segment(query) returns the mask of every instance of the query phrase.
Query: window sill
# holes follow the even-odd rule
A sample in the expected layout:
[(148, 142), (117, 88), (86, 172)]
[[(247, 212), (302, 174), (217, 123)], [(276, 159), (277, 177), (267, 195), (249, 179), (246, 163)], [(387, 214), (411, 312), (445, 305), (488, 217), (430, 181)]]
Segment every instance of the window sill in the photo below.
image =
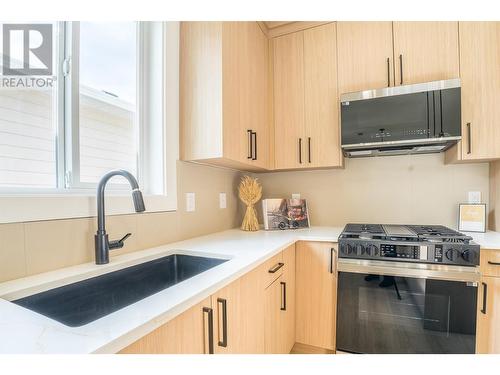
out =
[[(50, 220), (78, 218), (96, 216), (97, 212), (96, 195), (82, 192), (66, 193), (55, 192), (51, 193), (32, 195), (27, 194), (23, 195), (0, 195), (0, 223), (7, 223)], [(135, 213), (130, 192), (116, 193), (111, 192), (106, 197), (106, 215), (113, 215), (126, 214)], [(144, 195), (144, 199), (147, 213), (151, 212), (174, 211), (178, 208), (175, 193), (171, 196), (159, 195)]]

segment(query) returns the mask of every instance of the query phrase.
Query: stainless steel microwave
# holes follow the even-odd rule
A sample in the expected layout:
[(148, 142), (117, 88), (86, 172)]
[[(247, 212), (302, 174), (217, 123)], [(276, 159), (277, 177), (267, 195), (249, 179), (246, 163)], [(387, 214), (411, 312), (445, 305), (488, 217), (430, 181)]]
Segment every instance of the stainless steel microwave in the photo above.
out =
[(461, 97), (460, 78), (451, 80), (437, 81), (343, 94), (341, 96), (341, 131), (342, 147), (345, 157), (355, 157), (418, 153), (442, 152), (457, 142), (461, 137)]

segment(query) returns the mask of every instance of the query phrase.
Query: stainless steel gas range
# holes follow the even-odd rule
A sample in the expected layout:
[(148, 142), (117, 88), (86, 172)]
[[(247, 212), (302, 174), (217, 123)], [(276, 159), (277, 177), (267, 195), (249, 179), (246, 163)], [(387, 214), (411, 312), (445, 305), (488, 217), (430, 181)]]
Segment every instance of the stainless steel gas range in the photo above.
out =
[(477, 289), (480, 276), (478, 268), (480, 247), (470, 237), (444, 226), (417, 225), (347, 224), (339, 238), (337, 337), (337, 350), (358, 353), (475, 353)]

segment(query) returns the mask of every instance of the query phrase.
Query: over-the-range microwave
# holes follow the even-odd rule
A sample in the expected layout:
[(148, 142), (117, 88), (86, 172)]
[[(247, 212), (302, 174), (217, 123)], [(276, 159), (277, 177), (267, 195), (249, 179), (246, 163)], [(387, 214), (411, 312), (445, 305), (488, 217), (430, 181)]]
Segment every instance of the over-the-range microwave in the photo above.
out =
[(341, 95), (341, 130), (342, 148), (345, 156), (350, 157), (440, 152), (445, 150), (457, 142), (461, 137), (461, 96), (460, 79), (447, 80), (355, 92)]

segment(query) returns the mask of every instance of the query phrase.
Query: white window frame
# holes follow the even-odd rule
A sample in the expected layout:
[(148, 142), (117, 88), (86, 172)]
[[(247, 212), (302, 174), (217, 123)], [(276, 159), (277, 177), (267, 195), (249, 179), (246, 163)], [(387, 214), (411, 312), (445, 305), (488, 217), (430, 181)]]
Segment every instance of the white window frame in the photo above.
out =
[[(163, 180), (161, 191), (145, 192), (144, 197), (147, 212), (173, 211), (177, 210), (177, 175), (176, 166), (179, 150), (179, 22), (162, 22), (164, 47), (163, 86), (163, 96), (160, 101), (163, 103), (162, 136), (160, 141), (163, 145)], [(75, 218), (96, 216), (95, 186), (91, 189), (78, 186), (78, 188), (66, 189), (28, 189), (20, 188), (0, 189), (0, 223), (5, 223)], [(106, 208), (108, 215), (135, 213), (128, 187), (124, 189), (107, 189)], [(66, 168), (58, 156), (58, 179), (65, 178), (64, 173), (59, 173)], [(58, 124), (58, 136), (75, 137), (75, 134), (65, 134), (63, 125)], [(142, 166), (152, 160), (139, 158), (138, 171), (143, 170)], [(142, 140), (148, 137), (158, 140), (158, 133), (153, 134), (143, 134)], [(140, 187), (145, 177), (140, 175), (139, 179)], [(68, 153), (58, 148), (57, 153), (64, 153), (67, 157)], [(65, 181), (58, 180), (59, 186), (65, 186)], [(57, 110), (62, 110), (60, 105)], [(76, 151), (72, 150), (72, 156)]]

